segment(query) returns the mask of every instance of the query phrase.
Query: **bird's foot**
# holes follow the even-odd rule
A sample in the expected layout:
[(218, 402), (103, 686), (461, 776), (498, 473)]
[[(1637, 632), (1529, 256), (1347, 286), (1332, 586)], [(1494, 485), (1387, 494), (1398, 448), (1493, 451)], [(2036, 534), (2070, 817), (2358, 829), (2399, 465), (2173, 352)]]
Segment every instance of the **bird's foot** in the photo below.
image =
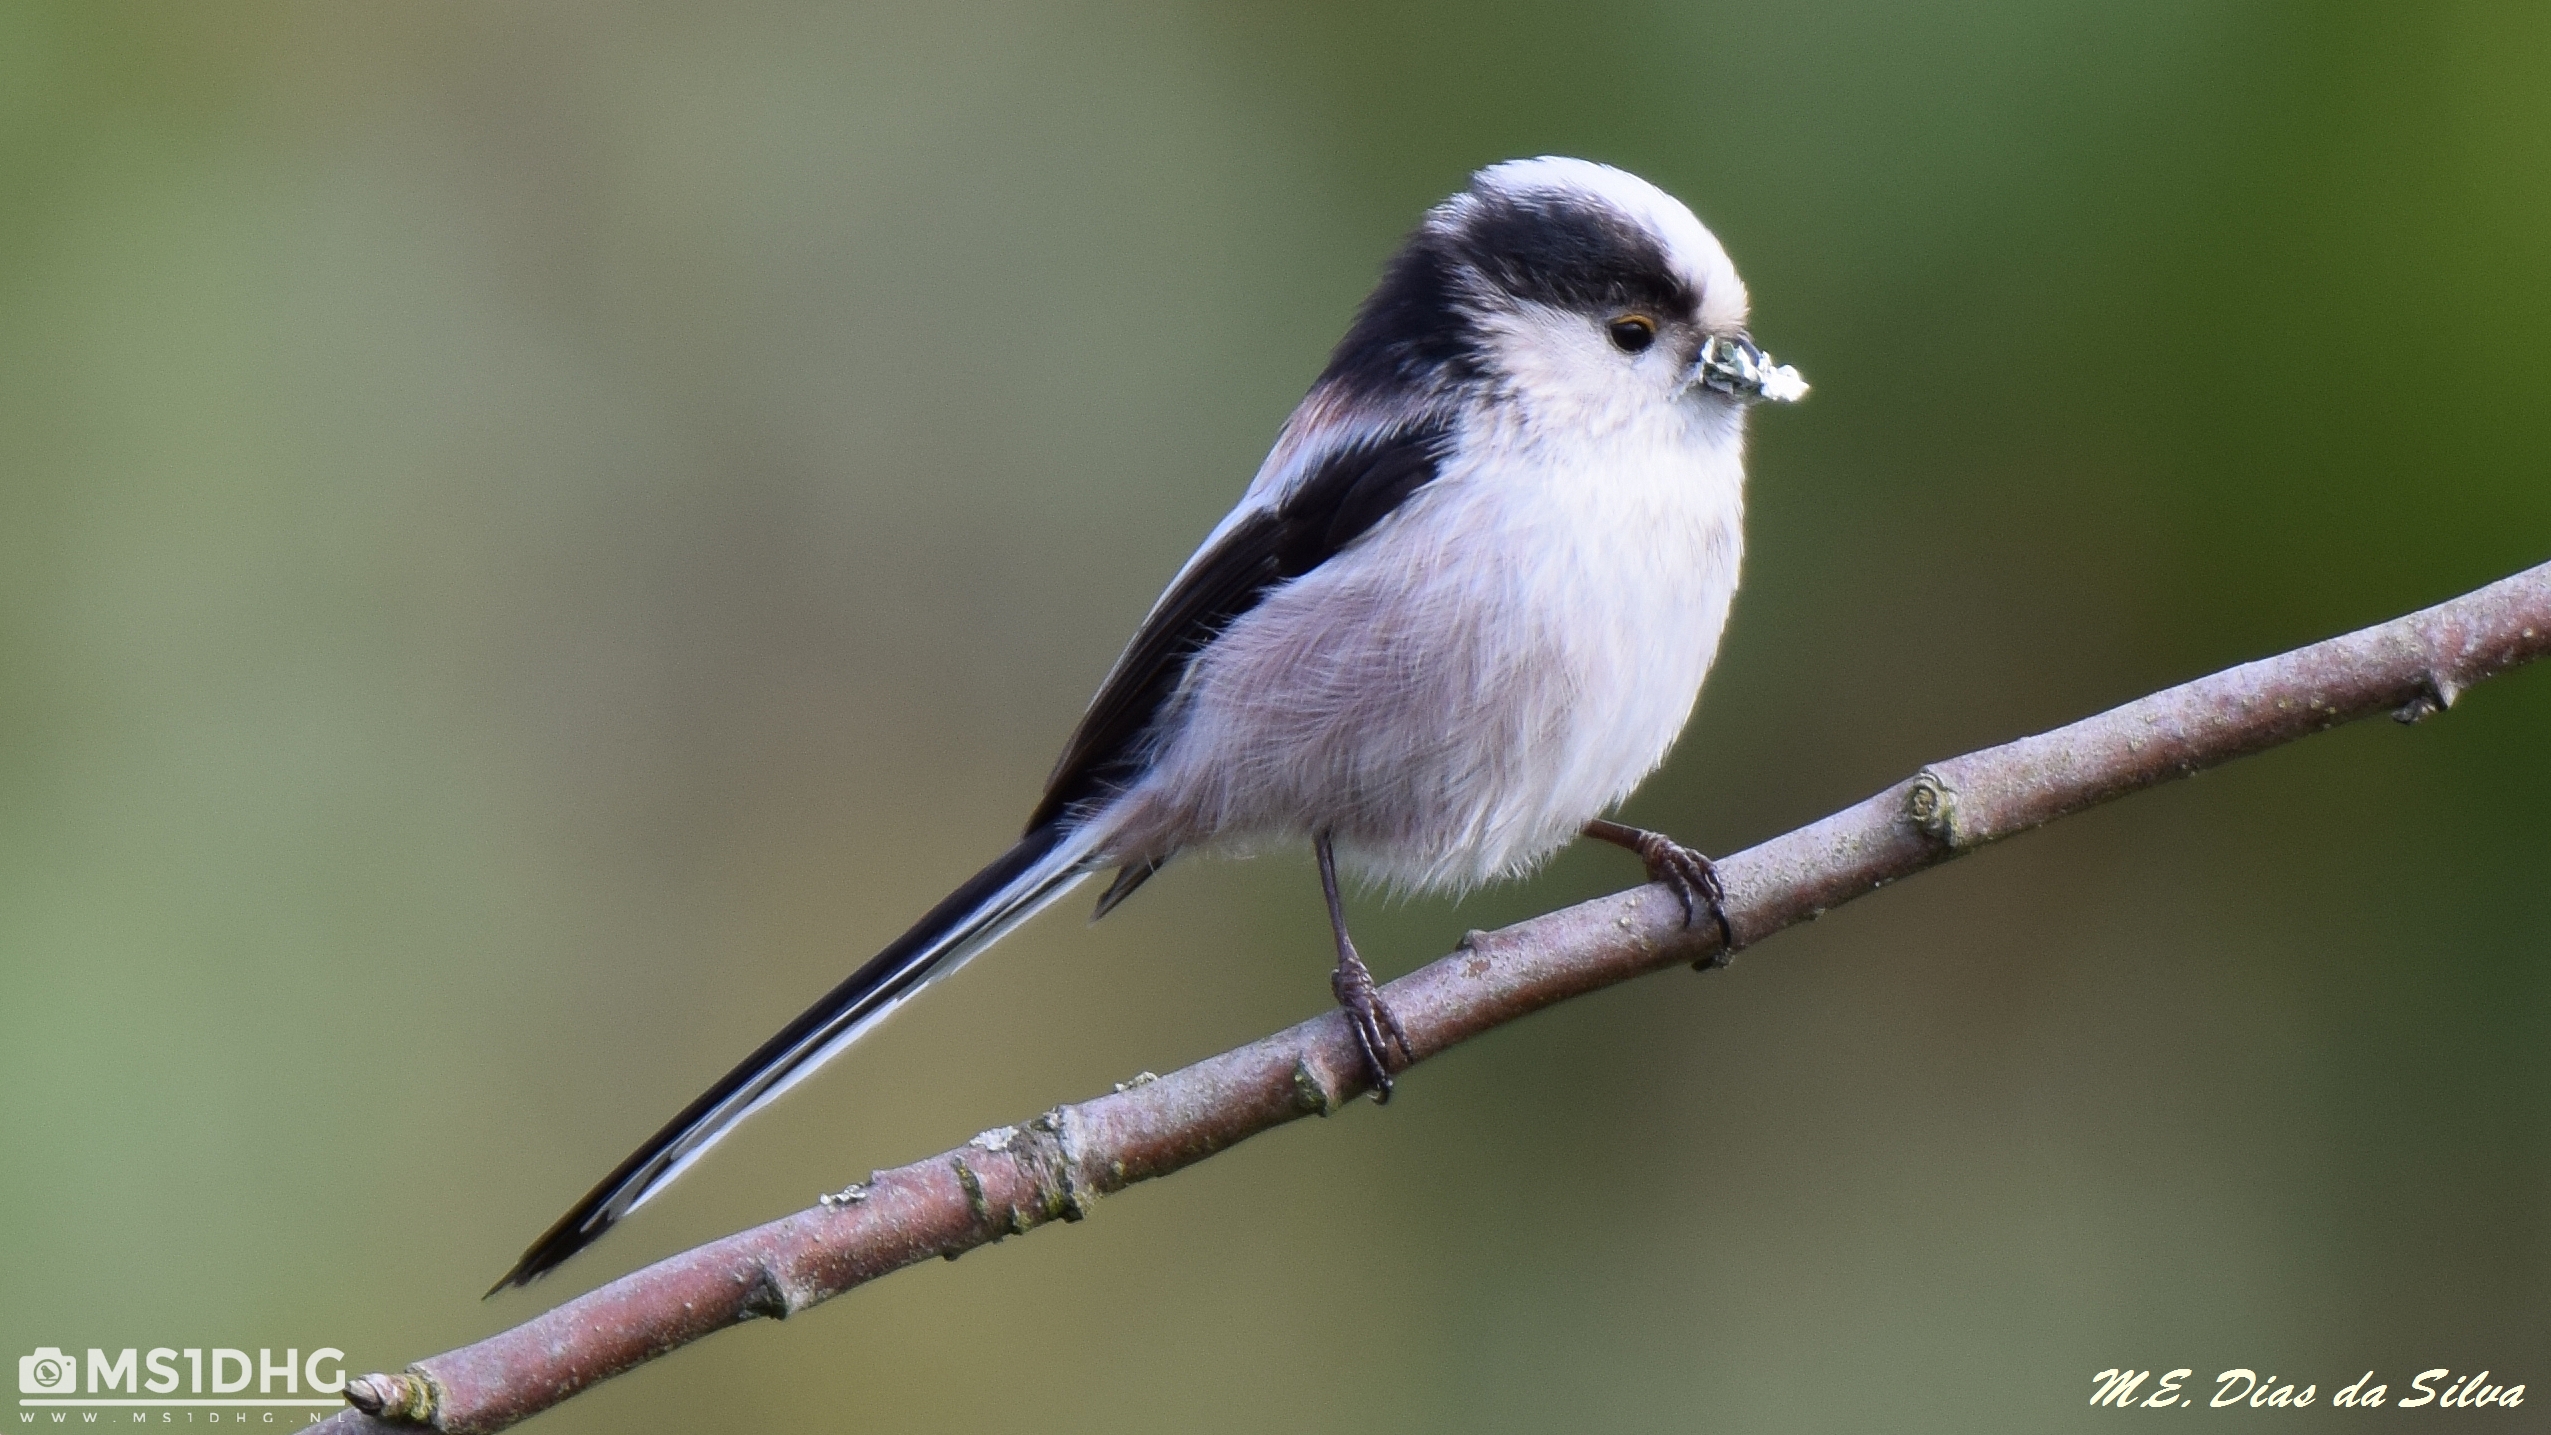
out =
[[(1372, 975), (1350, 943), (1341, 947), (1339, 962), (1331, 977), (1334, 997), (1348, 1015), (1363, 1057), (1375, 1103), (1386, 1105), (1394, 1091), (1393, 1073), (1415, 1062), (1414, 1052), (1397, 1018), (1380, 995)], [(1391, 1048), (1396, 1046), (1399, 1059), (1395, 1065), (1391, 1059)]]
[(1639, 855), (1650, 881), (1667, 886), (1680, 901), (1687, 929), (1706, 911), (1720, 928), (1722, 947), (1698, 965), (1703, 971), (1726, 967), (1737, 944), (1725, 906), (1725, 888), (1709, 857), (1662, 834), (1606, 820), (1588, 824), (1586, 835), (1623, 847)]

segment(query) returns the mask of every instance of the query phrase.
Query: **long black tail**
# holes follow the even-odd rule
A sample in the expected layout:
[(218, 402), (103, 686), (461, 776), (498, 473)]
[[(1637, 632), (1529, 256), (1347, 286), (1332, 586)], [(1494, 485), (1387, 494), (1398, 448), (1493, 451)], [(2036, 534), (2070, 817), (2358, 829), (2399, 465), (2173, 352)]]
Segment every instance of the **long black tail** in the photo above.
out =
[(905, 1000), (997, 940), (1087, 875), (1088, 841), (1057, 821), (1039, 827), (951, 894), (910, 929), (712, 1086), (631, 1155), (527, 1249), (512, 1269), (488, 1293), (525, 1284), (561, 1264), (661, 1190), (735, 1126), (849, 1045)]

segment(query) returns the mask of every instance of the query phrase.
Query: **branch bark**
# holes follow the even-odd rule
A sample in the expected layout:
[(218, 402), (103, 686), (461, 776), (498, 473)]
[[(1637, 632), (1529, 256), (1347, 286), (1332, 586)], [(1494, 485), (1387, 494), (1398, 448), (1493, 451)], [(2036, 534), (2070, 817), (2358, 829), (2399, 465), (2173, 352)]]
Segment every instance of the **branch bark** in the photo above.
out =
[[(1220, 1056), (977, 1136), (957, 1149), (873, 1177), (813, 1208), (669, 1258), (478, 1343), (348, 1384), (349, 1409), (321, 1424), (330, 1431), (497, 1431), (703, 1335), (757, 1317), (785, 1318), (906, 1265), (961, 1253), (1055, 1220), (1079, 1220), (1097, 1197), (1183, 1168), (1276, 1125), (1337, 1109), (1365, 1089), (1362, 1065), (1345, 1017), (1334, 1011)], [(1900, 878), (2107, 800), (2379, 712), (2411, 723), (2449, 706), (2469, 686), (2551, 652), (2551, 562), (2430, 609), (2166, 690), (2059, 729), (1935, 764), (1859, 804), (1718, 862), (1733, 931), (1748, 945)], [(1465, 939), (1457, 951), (1384, 987), (1418, 1061), (1543, 1007), (1647, 973), (1711, 959), (1722, 947), (1716, 923), (1686, 925), (1669, 890), (1649, 885)]]

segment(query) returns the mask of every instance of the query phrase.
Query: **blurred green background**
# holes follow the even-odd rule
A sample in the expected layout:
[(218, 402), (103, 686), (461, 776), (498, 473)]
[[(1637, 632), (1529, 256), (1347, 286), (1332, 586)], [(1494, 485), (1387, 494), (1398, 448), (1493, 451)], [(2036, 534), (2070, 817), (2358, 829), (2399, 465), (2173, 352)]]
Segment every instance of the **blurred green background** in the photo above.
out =
[[(0, 1355), (59, 1345), (340, 1346), (381, 1369), (490, 1333), (602, 1279), (1144, 1068), (1166, 1070), (1322, 1008), (1326, 931), (1307, 860), (1181, 866), (1100, 927), (1056, 912), (933, 992), (534, 1294), (476, 1300), (522, 1245), (661, 1120), (1009, 838), (1080, 706), (1153, 594), (1235, 495), (1400, 232), (1480, 163), (1550, 151), (1620, 162), (1693, 202), (1747, 274), (1763, 341), (1816, 381), (1811, 402), (1757, 420), (1748, 582), (1696, 728), (1629, 815), (1724, 852), (1817, 816), (1939, 758), (2459, 592), (2551, 553), (2551, 11), (2483, 5), (988, 5), (63, 4), (0, 8)], [(2551, 1402), (2551, 672), (2529, 671), (2413, 731), (2371, 723), (2089, 815), (1846, 909), (1705, 979), (1665, 975), (1534, 1018), (1415, 1073), (1397, 1104), (1287, 1129), (1055, 1231), (689, 1349), (544, 1417), (549, 1430), (2061, 1430), (2139, 1418), (2083, 1408), (2097, 1369), (2242, 1366), (2300, 1382), (2485, 1367)], [(1356, 905), (1365, 950), (1396, 972), (1485, 927), (1632, 881), (1634, 865), (1601, 850), (1463, 904)]]

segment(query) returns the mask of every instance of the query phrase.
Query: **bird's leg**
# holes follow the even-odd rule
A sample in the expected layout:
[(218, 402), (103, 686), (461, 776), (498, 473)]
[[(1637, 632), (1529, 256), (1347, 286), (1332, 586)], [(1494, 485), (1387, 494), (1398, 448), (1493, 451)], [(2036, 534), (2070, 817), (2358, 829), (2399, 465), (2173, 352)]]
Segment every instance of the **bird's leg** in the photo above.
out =
[(1379, 995), (1373, 977), (1354, 947), (1345, 922), (1331, 838), (1325, 830), (1314, 838), (1315, 853), (1337, 950), (1337, 965), (1331, 978), (1334, 997), (1349, 1015), (1371, 1080), (1371, 1093), (1377, 1104), (1386, 1103), (1394, 1092), (1389, 1046), (1397, 1045), (1401, 1068), (1414, 1063), (1415, 1057), (1399, 1021)]
[(1706, 968), (1724, 967), (1737, 944), (1725, 907), (1725, 890), (1709, 858), (1658, 833), (1599, 818), (1587, 824), (1583, 835), (1628, 849), (1640, 857), (1650, 880), (1670, 887), (1682, 904), (1686, 928), (1696, 920), (1704, 906), (1722, 931), (1723, 947), (1704, 964)]

